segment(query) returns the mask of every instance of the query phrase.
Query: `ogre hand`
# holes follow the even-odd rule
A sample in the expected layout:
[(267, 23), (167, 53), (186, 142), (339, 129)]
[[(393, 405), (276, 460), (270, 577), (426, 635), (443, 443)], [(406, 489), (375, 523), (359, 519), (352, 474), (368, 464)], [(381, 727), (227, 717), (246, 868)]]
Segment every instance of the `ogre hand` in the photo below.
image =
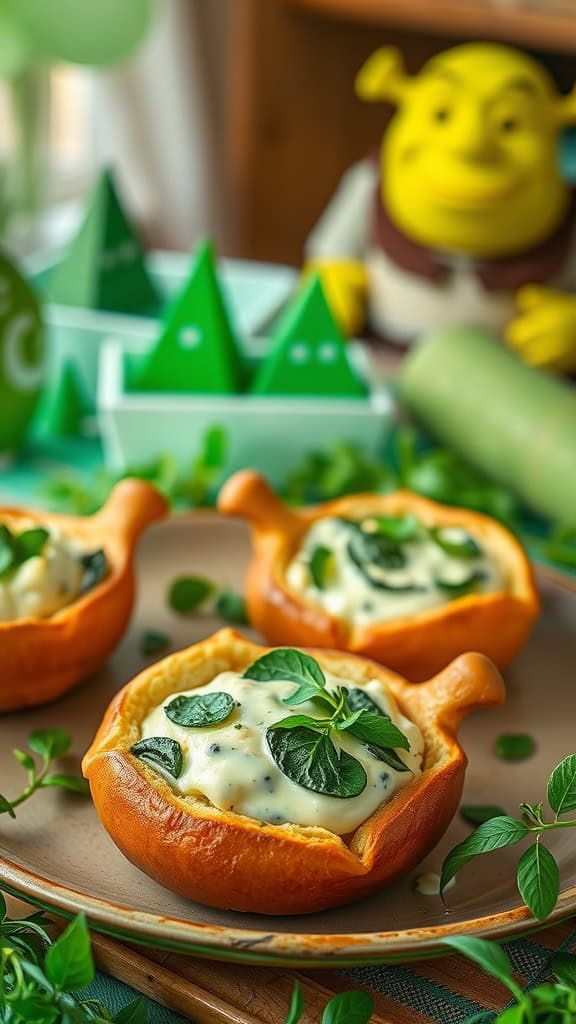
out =
[(307, 262), (302, 273), (306, 276), (313, 271), (319, 273), (326, 298), (334, 316), (344, 334), (348, 336), (355, 336), (363, 329), (366, 319), (366, 305), (368, 286), (367, 274), (363, 263), (353, 260), (318, 259)]
[(512, 320), (505, 332), (507, 342), (530, 365), (561, 372), (576, 372), (576, 296), (547, 287), (536, 285), (526, 285), (517, 292), (516, 299), (519, 315)]

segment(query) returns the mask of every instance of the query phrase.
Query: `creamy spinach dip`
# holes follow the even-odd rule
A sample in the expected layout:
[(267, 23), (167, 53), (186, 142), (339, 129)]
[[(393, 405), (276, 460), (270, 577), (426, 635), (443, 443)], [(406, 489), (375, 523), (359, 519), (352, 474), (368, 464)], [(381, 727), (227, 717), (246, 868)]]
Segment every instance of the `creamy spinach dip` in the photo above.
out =
[(426, 528), (413, 514), (399, 517), (367, 516), (359, 520), (331, 517), (319, 519), (312, 525), (286, 571), (286, 581), (290, 589), (310, 603), (318, 605), (340, 620), (359, 626), (392, 619), (408, 617), (441, 606), (468, 593), (483, 593), (505, 589), (506, 583), (502, 569), (494, 555), (465, 529), (454, 527)]
[[(407, 749), (382, 751), (345, 731), (331, 729), (331, 740), (337, 752), (336, 764), (340, 764), (343, 753), (350, 754), (366, 773), (363, 790), (353, 797), (341, 798), (316, 792), (287, 776), (274, 758), (269, 738), (275, 724), (293, 714), (321, 720), (325, 714), (317, 701), (305, 700), (292, 707), (285, 702), (295, 693), (294, 680), (277, 678), (260, 683), (228, 670), (204, 686), (173, 694), (149, 712), (141, 726), (141, 741), (132, 747), (132, 752), (146, 761), (146, 751), (162, 754), (170, 742), (169, 752), (177, 754), (177, 768), (170, 771), (169, 780), (178, 792), (186, 796), (202, 796), (221, 811), (231, 811), (267, 823), (321, 827), (341, 836), (353, 831), (405, 785), (421, 773), (423, 739), (418, 727), (402, 715), (393, 699), (376, 679), (366, 683), (361, 691), (349, 682), (326, 673), (323, 677), (327, 695), (346, 693), (356, 710), (363, 704), (400, 729)], [(213, 725), (198, 724), (216, 713), (225, 717)], [(186, 708), (187, 698), (194, 698), (196, 703)], [(285, 734), (293, 738), (295, 730), (285, 729)], [(161, 759), (154, 759), (155, 766), (161, 766)]]

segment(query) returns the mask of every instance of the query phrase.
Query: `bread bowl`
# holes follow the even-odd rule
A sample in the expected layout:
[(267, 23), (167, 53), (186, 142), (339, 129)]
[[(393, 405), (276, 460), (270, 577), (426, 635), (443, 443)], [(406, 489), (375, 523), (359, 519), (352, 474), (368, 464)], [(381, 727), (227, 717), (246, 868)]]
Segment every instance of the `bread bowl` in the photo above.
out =
[[(4, 551), (19, 545), (23, 536), (43, 536), (49, 550), (45, 558), (40, 547), (35, 558), (16, 559), (14, 566), (7, 564), (0, 585), (0, 649), (2, 653), (2, 669), (0, 673), (0, 712), (34, 706), (51, 701), (97, 670), (121, 638), (129, 619), (134, 597), (133, 556), (137, 539), (148, 524), (164, 516), (168, 507), (166, 501), (154, 487), (140, 480), (127, 479), (114, 486), (108, 501), (98, 513), (89, 517), (77, 517), (11, 507), (0, 508), (0, 527), (3, 531)], [(62, 599), (57, 601), (51, 576), (56, 561), (59, 573), (64, 573), (69, 590)], [(35, 586), (44, 588), (42, 601), (34, 591)], [(82, 568), (77, 574), (74, 568), (75, 559)]]
[[(253, 554), (246, 581), (246, 599), (251, 621), (271, 644), (308, 645), (345, 650), (376, 659), (415, 682), (428, 678), (465, 650), (477, 650), (491, 658), (499, 668), (505, 667), (524, 645), (539, 611), (539, 600), (529, 560), (516, 538), (498, 522), (482, 514), (440, 504), (403, 489), (387, 495), (371, 494), (352, 495), (311, 508), (295, 510), (283, 504), (260, 475), (247, 469), (230, 477), (219, 494), (218, 508), (225, 514), (244, 517), (251, 526)], [(401, 591), (407, 580), (403, 568), (380, 571), (379, 579), (366, 581), (359, 558), (349, 557), (349, 538), (344, 559), (341, 548), (336, 556), (336, 584), (320, 590), (311, 582), (310, 539), (338, 523), (343, 533), (365, 534), (362, 543), (373, 547), (373, 536), (364, 532), (364, 524), (391, 524), (404, 529), (407, 522), (417, 523), (417, 549), (425, 550), (428, 562), (440, 565), (440, 572), (469, 572), (470, 587), (451, 586), (449, 579), (438, 581), (426, 576), (421, 594)], [(465, 538), (464, 550), (471, 544), (473, 558), (448, 555), (437, 542), (443, 536)], [(384, 538), (384, 553), (402, 559), (414, 543), (396, 544)], [(358, 611), (357, 593), (370, 599), (373, 611), (363, 616)], [(332, 599), (356, 600), (350, 614), (330, 605)], [(292, 575), (295, 567), (308, 571), (308, 583), (298, 587)], [(398, 580), (400, 589), (388, 590)], [(476, 546), (483, 558), (473, 555)]]
[[(252, 800), (251, 786), (241, 791), (236, 784), (243, 772), (232, 773), (233, 792), (228, 796), (218, 779), (212, 778), (225, 809), (197, 791), (205, 776), (199, 742), (222, 750), (239, 724), (236, 718), (246, 713), (235, 704), (223, 722), (202, 728), (185, 727), (194, 736), (190, 743), (170, 726), (150, 739), (162, 713), (167, 723), (167, 708), (180, 707), (197, 688), (232, 686), (232, 672), (237, 684), (266, 692), (272, 682), (238, 679), (266, 655), (283, 653), (256, 645), (227, 628), (204, 641), (170, 656), (142, 672), (115, 696), (82, 763), (101, 822), (125, 857), (161, 884), (184, 896), (215, 907), (279, 915), (308, 913), (357, 900), (384, 886), (416, 865), (442, 836), (459, 804), (467, 759), (455, 736), (462, 717), (479, 706), (501, 704), (505, 692), (497, 669), (481, 654), (464, 654), (437, 676), (417, 688), (379, 665), (343, 652), (306, 651), (327, 676), (388, 703), (395, 721), (400, 713), (412, 726), (412, 735), (421, 734), (423, 746), (421, 773), (405, 771), (401, 786), (354, 828), (340, 835), (320, 825), (265, 821), (225, 807), (227, 800)], [(180, 772), (173, 757), (169, 773), (142, 758), (142, 751), (166, 735), (181, 737)], [(263, 757), (264, 780), (271, 775), (275, 786), (278, 764), (267, 741), (268, 724), (256, 756)], [(239, 743), (238, 758), (245, 750), (252, 771), (250, 736)], [(348, 802), (330, 795), (324, 799), (331, 804)], [(283, 697), (280, 717), (291, 712)], [(289, 778), (289, 785), (301, 791), (306, 788)], [(198, 778), (189, 769), (198, 766)], [(181, 790), (179, 778), (188, 780)]]

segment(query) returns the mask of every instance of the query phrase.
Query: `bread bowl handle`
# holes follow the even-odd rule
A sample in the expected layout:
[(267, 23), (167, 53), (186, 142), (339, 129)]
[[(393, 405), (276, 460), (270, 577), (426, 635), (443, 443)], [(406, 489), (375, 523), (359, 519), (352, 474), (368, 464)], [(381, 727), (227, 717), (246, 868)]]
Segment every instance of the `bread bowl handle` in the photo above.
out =
[(418, 687), (418, 696), (422, 702), (422, 710), (431, 719), (455, 736), (462, 719), (469, 713), (482, 706), (498, 706), (505, 701), (505, 689), (504, 682), (496, 666), (484, 655), (474, 652), (461, 654), (436, 676)]
[(291, 534), (301, 528), (301, 518), (280, 500), (263, 476), (252, 470), (242, 470), (231, 476), (225, 483), (220, 492), (218, 499), (218, 510), (226, 514), (247, 519), (257, 532), (273, 531)]
[(103, 527), (114, 530), (128, 541), (135, 541), (149, 524), (166, 516), (169, 510), (168, 502), (158, 490), (148, 482), (135, 478), (126, 478), (115, 485), (111, 492), (105, 505), (92, 517), (94, 523), (98, 528)]

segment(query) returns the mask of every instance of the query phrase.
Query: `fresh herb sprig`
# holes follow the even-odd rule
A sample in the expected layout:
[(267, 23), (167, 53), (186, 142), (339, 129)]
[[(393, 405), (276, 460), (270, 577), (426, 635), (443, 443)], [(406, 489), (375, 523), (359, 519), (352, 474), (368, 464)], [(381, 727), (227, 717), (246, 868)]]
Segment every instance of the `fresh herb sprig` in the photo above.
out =
[(291, 714), (269, 727), (266, 734), (269, 748), (275, 762), (287, 777), (307, 789), (340, 798), (350, 798), (358, 795), (366, 788), (367, 776), (361, 762), (334, 744), (334, 736), (347, 733), (362, 741), (370, 753), (399, 770), (391, 760), (396, 759), (407, 769), (396, 753), (397, 749), (410, 750), (410, 744), (405, 735), (362, 689), (339, 686), (332, 692), (327, 689), (325, 676), (317, 660), (304, 653), (290, 648), (271, 651), (252, 664), (244, 673), (244, 677), (258, 682), (289, 681), (296, 684), (296, 690), (283, 700), (291, 708), (311, 700), (324, 714), (324, 718), (301, 714)]
[(454, 936), (442, 940), (443, 944), (473, 961), (508, 988), (516, 1002), (496, 1016), (491, 1012), (474, 1016), (466, 1024), (572, 1024), (576, 1018), (576, 956), (561, 952), (552, 958), (551, 967), (557, 979), (555, 983), (547, 983), (525, 991), (520, 986), (514, 978), (510, 962), (505, 952), (497, 943), (470, 936)]
[[(65, 789), (84, 795), (89, 795), (88, 782), (79, 776), (50, 771), (53, 762), (67, 753), (71, 745), (71, 736), (66, 730), (59, 728), (35, 730), (29, 734), (27, 741), (28, 751), (16, 748), (11, 752), (27, 774), (27, 785), (19, 795), (11, 799), (0, 794), (0, 814), (7, 813), (11, 818), (16, 818), (16, 809), (41, 788), (54, 787)], [(34, 758), (33, 754), (39, 755), (40, 763)]]
[(50, 924), (40, 912), (23, 919), (8, 918), (5, 899), (0, 893), (0, 1018), (4, 1024), (132, 1024), (146, 1024), (147, 1015), (144, 998), (140, 998), (114, 1014), (96, 1000), (77, 994), (94, 980), (95, 972), (87, 926), (83, 914), (76, 918), (53, 943), (47, 929)]
[(576, 810), (576, 753), (565, 757), (553, 770), (547, 782), (547, 799), (554, 816), (551, 821), (544, 821), (544, 801), (534, 804), (524, 802), (520, 804), (522, 818), (516, 818), (506, 815), (499, 815), (484, 822), (465, 840), (450, 851), (442, 866), (440, 889), (442, 894), (450, 880), (464, 867), (477, 856), (516, 844), (528, 838), (534, 841), (523, 853), (518, 863), (516, 879), (520, 894), (533, 916), (542, 921), (553, 911), (558, 899), (560, 882), (558, 865), (553, 855), (543, 843), (544, 836), (557, 829), (576, 828), (576, 819), (563, 817), (568, 813)]

